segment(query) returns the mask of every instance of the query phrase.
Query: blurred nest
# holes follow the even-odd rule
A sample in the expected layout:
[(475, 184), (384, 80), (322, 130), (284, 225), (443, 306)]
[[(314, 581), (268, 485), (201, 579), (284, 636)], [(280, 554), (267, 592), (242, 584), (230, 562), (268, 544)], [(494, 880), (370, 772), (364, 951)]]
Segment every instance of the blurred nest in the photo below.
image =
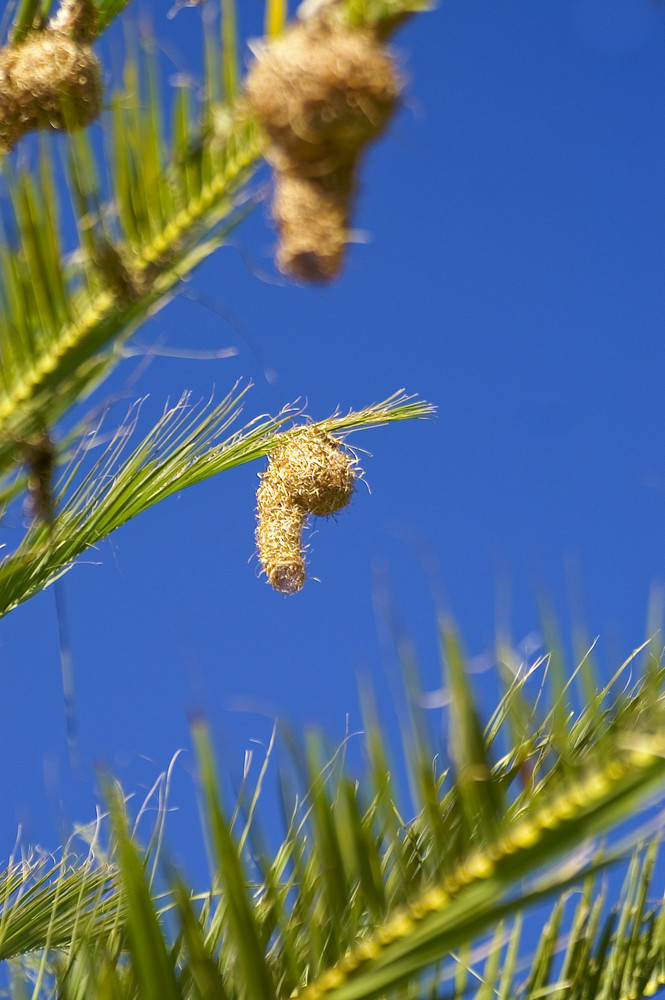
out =
[(49, 27), (32, 33), (19, 43), (9, 45), (0, 51), (0, 148), (8, 152), (26, 132), (38, 129), (71, 130), (85, 127), (97, 117), (102, 107), (103, 90), (99, 63), (89, 44), (78, 40), (61, 31)]
[(351, 29), (337, 20), (320, 15), (299, 23), (259, 50), (246, 82), (249, 105), (263, 126), (270, 140), (267, 156), (275, 172), (274, 215), (280, 234), (277, 262), (282, 272), (305, 280), (325, 282), (339, 274), (348, 237), (357, 166), (365, 146), (382, 133), (396, 109), (401, 91), (401, 82), (392, 56), (370, 29)]

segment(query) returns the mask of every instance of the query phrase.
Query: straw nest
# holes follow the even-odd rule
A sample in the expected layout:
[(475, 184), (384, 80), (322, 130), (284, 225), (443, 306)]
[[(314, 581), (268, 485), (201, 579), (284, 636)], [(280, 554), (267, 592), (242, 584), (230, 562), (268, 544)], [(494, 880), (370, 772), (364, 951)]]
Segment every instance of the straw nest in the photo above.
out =
[(274, 450), (257, 492), (258, 521), (256, 536), (261, 564), (270, 584), (278, 591), (289, 594), (299, 591), (305, 583), (305, 562), (301, 535), (308, 515), (325, 516), (339, 511), (348, 504), (354, 491), (357, 472), (355, 458), (345, 451), (338, 439), (312, 426)]
[(341, 23), (317, 20), (298, 23), (260, 51), (248, 77), (247, 90), (252, 108), (260, 119), (273, 144), (272, 159), (279, 167), (300, 166), (314, 175), (355, 159), (360, 149), (383, 129), (394, 111), (400, 88), (392, 58), (370, 30), (349, 29)]
[(100, 112), (103, 92), (99, 62), (90, 47), (57, 30), (45, 29), (28, 35), (21, 43), (9, 45), (0, 51), (0, 147), (7, 152), (27, 132), (37, 129), (71, 130), (86, 127)]
[(305, 280), (327, 281), (339, 274), (347, 241), (357, 165), (365, 145), (381, 134), (396, 109), (402, 87), (392, 56), (369, 29), (350, 29), (339, 22), (318, 17), (299, 23), (260, 50), (247, 78), (247, 94), (251, 110), (260, 120), (270, 140), (267, 156), (275, 171), (274, 215), (281, 238), (276, 262), (283, 272)]

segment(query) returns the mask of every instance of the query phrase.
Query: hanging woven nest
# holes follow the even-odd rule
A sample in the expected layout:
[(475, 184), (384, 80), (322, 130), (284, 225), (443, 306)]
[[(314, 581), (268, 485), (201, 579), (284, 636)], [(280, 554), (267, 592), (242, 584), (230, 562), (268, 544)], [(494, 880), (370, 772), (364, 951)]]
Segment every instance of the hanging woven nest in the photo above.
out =
[(247, 80), (247, 95), (251, 109), (261, 123), (270, 140), (267, 156), (275, 171), (275, 194), (273, 212), (281, 237), (276, 261), (282, 272), (304, 280), (327, 282), (339, 274), (348, 237), (353, 195), (356, 189), (355, 174), (364, 147), (383, 132), (398, 104), (402, 86), (392, 56), (370, 29), (350, 29), (339, 21), (318, 17), (301, 22), (259, 49)]
[(272, 145), (271, 153), (278, 167), (299, 165), (304, 172), (322, 173), (355, 160), (361, 148), (382, 132), (394, 112), (401, 88), (392, 57), (371, 31), (364, 29), (350, 29), (338, 22), (317, 20), (299, 23), (259, 50), (247, 80), (247, 91), (251, 106), (268, 134)]
[(305, 583), (305, 564), (302, 535), (308, 515), (325, 516), (338, 512), (348, 504), (353, 494), (358, 473), (356, 459), (345, 450), (337, 438), (311, 426), (273, 451), (257, 492), (257, 523), (256, 537), (261, 564), (270, 584), (281, 593), (296, 593)]

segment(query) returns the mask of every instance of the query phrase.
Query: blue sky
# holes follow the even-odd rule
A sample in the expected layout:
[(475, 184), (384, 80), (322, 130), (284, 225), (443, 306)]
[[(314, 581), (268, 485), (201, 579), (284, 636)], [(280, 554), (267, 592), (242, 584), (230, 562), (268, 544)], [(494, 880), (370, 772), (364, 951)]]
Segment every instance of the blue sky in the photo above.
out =
[[(265, 202), (188, 285), (235, 315), (279, 378), (268, 385), (258, 360), (237, 333), (201, 305), (179, 298), (149, 323), (138, 339), (195, 351), (237, 345), (237, 357), (213, 362), (156, 358), (138, 383), (146, 421), (188, 388), (194, 399), (223, 396), (240, 376), (256, 383), (246, 403), (246, 419), (301, 398), (313, 418), (375, 402), (402, 387), (438, 405), (438, 419), (357, 433), (351, 443), (372, 453), (363, 460), (369, 485), (337, 519), (319, 523), (311, 541), (311, 580), (300, 595), (285, 599), (258, 578), (253, 536), (258, 465), (242, 467), (171, 499), (125, 527), (65, 578), (76, 678), (83, 775), (71, 776), (67, 754), (53, 596), (49, 590), (0, 622), (0, 656), (3, 667), (2, 732), (2, 856), (8, 856), (21, 822), (25, 841), (56, 847), (63, 826), (94, 817), (94, 763), (106, 762), (128, 790), (142, 794), (179, 748), (189, 748), (187, 712), (205, 710), (225, 765), (237, 777), (245, 750), (268, 739), (274, 717), (321, 727), (336, 739), (358, 724), (357, 675), (368, 674), (382, 693), (387, 687), (376, 586), (387, 581), (400, 618), (415, 640), (427, 688), (439, 685), (432, 587), (458, 623), (470, 656), (482, 657), (492, 645), (499, 605), (506, 613), (516, 642), (538, 628), (536, 588), (548, 590), (566, 631), (569, 581), (578, 578), (588, 633), (600, 636), (601, 660), (614, 668), (644, 637), (650, 588), (665, 577), (665, 455), (662, 393), (665, 352), (665, 13), (651, 0), (511, 0), (449, 0), (411, 22), (394, 40), (408, 81), (404, 106), (389, 132), (365, 159), (355, 224), (368, 240), (351, 248), (344, 275), (328, 289), (298, 287), (277, 276), (271, 260), (275, 239)], [(199, 10), (184, 9), (168, 22), (165, 3), (152, 15), (156, 37), (187, 72), (199, 72)], [(181, 859), (196, 867), (195, 807), (189, 752), (177, 767), (169, 838)], [(262, 3), (241, 3), (242, 32), (260, 31)], [(257, 190), (269, 180), (265, 170), (254, 181)]]

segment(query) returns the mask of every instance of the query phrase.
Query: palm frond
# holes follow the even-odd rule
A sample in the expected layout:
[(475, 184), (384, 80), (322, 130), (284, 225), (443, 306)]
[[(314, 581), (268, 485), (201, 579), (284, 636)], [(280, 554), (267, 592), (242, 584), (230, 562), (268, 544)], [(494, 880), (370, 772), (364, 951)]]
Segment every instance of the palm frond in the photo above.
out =
[[(247, 170), (257, 157), (256, 130), (250, 123), (239, 125), (214, 154), (215, 170), (211, 183), (198, 183), (190, 172), (174, 165), (170, 170), (155, 160), (157, 141), (148, 121), (132, 122), (142, 104), (135, 93), (128, 106), (117, 101), (114, 134), (116, 196), (114, 200), (125, 241), (111, 240), (99, 221), (91, 228), (89, 209), (97, 200), (91, 176), (91, 148), (83, 134), (70, 140), (70, 172), (80, 233), (85, 234), (78, 252), (82, 265), (68, 287), (62, 281), (63, 248), (58, 244), (57, 204), (52, 185), (42, 185), (27, 174), (11, 187), (14, 219), (23, 239), (14, 250), (5, 245), (0, 249), (0, 270), (4, 289), (2, 353), (0, 357), (0, 424), (16, 437), (28, 437), (45, 424), (51, 425), (119, 362), (121, 355), (107, 346), (127, 337), (149, 315), (165, 304), (173, 287), (222, 241), (226, 232), (242, 219), (249, 207), (234, 203), (234, 194), (247, 178)], [(7, 468), (13, 452), (6, 437), (0, 448), (0, 468)], [(210, 233), (224, 219), (225, 229)], [(48, 161), (45, 156), (42, 173), (48, 175)]]
[[(198, 933), (188, 916), (191, 949), (204, 952), (223, 977), (225, 995), (237, 997), (260, 995), (342, 1000), (394, 994), (417, 998), (434, 990), (463, 998), (476, 981), (480, 997), (497, 968), (503, 968), (503, 995), (533, 998), (565, 989), (566, 995), (623, 997), (662, 968), (662, 938), (654, 948), (658, 908), (646, 906), (657, 845), (630, 855), (645, 832), (637, 830), (615, 846), (573, 853), (595, 833), (604, 831), (665, 782), (662, 738), (632, 735), (628, 750), (619, 731), (613, 732), (614, 755), (581, 779), (566, 778), (564, 790), (543, 802), (522, 803), (517, 815), (507, 808), (494, 839), (482, 827), (482, 809), (472, 840), (485, 846), (458, 845), (459, 858), (433, 864), (435, 818), (423, 804), (413, 823), (400, 823), (398, 839), (411, 860), (399, 887), (394, 842), (379, 819), (377, 789), (347, 775), (342, 753), (322, 767), (320, 746), (312, 742), (303, 762), (309, 789), (292, 816), (286, 840), (271, 861), (252, 830), (250, 854), (240, 853), (232, 821), (225, 819), (206, 730), (197, 725), (193, 733), (200, 763), (206, 818), (216, 850), (217, 873), (212, 904), (201, 913)], [(629, 857), (624, 892), (615, 914), (604, 914), (592, 895), (598, 878)], [(528, 971), (524, 967), (523, 914), (551, 900), (548, 925)], [(461, 821), (452, 803), (460, 794), (456, 779), (440, 800), (439, 825)], [(580, 881), (584, 889), (572, 916), (566, 916), (566, 902)], [(262, 983), (249, 988), (248, 969)], [(497, 922), (514, 929), (496, 933)], [(493, 932), (490, 945), (481, 944), (488, 931)]]
[(147, 1000), (179, 1000), (181, 994), (174, 979), (173, 965), (154, 905), (150, 885), (145, 873), (145, 865), (128, 833), (124, 801), (117, 789), (109, 785), (107, 790), (115, 847), (127, 902), (127, 918), (126, 925), (129, 948), (133, 961), (133, 970), (139, 994)]
[[(64, 137), (64, 167), (55, 162), (52, 143), (41, 141), (36, 168), (7, 155), (1, 164), (7, 192), (0, 252), (0, 498), (8, 503), (20, 492), (26, 478), (17, 470), (35, 440), (48, 440), (58, 421), (120, 363), (125, 339), (148, 317), (167, 304), (177, 284), (220, 245), (256, 202), (246, 186), (265, 146), (264, 135), (245, 107), (238, 76), (238, 41), (233, 0), (222, 0), (221, 37), (205, 31), (205, 88), (199, 107), (183, 87), (173, 99), (173, 122), (169, 129), (162, 106), (156, 50), (151, 40), (128, 30), (123, 82), (109, 100), (105, 151), (85, 130)], [(162, 421), (124, 470), (141, 469), (139, 495), (130, 496), (129, 479), (113, 466), (112, 489), (97, 493), (90, 477), (62, 498), (56, 524), (33, 524), (17, 551), (0, 565), (0, 615), (63, 573), (71, 560), (125, 520), (175, 490), (268, 451), (284, 418), (260, 418), (248, 425), (246, 439), (227, 441), (221, 451), (195, 450), (224, 424), (226, 400), (215, 413), (188, 427), (168, 463), (154, 465), (147, 452), (175, 432), (184, 403)], [(384, 421), (423, 415), (422, 404), (401, 400), (321, 423), (323, 429), (343, 431)], [(15, 15), (12, 39), (16, 42), (51, 16), (55, 7), (47, 0), (21, 0)], [(124, 6), (124, 0), (96, 0), (98, 27), (102, 32)], [(282, 29), (286, 11), (282, 4), (270, 2), (265, 7), (271, 33)], [(386, 7), (356, 11), (356, 20), (390, 16)], [(62, 204), (63, 171), (72, 206)]]
[[(60, 234), (58, 195), (51, 179), (50, 154), (43, 148), (37, 173), (16, 168), (12, 156), (2, 164), (11, 198), (12, 225), (19, 239), (4, 239), (0, 252), (2, 352), (0, 356), (0, 425), (10, 436), (26, 438), (54, 422), (118, 363), (118, 355), (108, 347), (127, 337), (144, 319), (165, 304), (175, 285), (222, 242), (250, 209), (253, 199), (240, 195), (264, 149), (265, 139), (238, 95), (237, 40), (234, 3), (223, 0), (222, 41), (215, 42), (213, 32), (206, 32), (206, 90), (201, 108), (193, 108), (188, 93), (182, 89), (174, 99), (174, 125), (169, 137), (157, 85), (156, 55), (149, 39), (126, 55), (124, 85), (110, 100), (107, 159), (110, 167), (106, 186), (99, 180), (107, 174), (99, 150), (86, 131), (68, 136), (67, 177), (79, 239), (78, 247), (63, 247)], [(388, 19), (410, 8), (408, 0), (393, 0), (356, 9), (354, 20), (364, 23), (377, 18)], [(15, 30), (18, 36), (51, 7), (36, 0), (23, 0), (16, 13)], [(123, 0), (100, 0), (96, 7), (101, 31), (123, 7)], [(267, 4), (266, 13), (272, 33), (282, 27), (284, 11), (278, 4)], [(12, 461), (11, 444), (0, 441), (0, 471)], [(76, 264), (63, 280), (63, 262), (67, 254)], [(219, 104), (219, 66), (223, 66), (224, 100)]]
[(115, 868), (92, 857), (82, 864), (64, 853), (60, 860), (43, 857), (30, 857), (10, 864), (0, 876), (0, 961), (33, 951), (56, 950), (65, 946), (79, 933), (106, 936), (122, 917), (124, 906), (122, 895), (118, 890)]
[[(267, 455), (285, 438), (297, 434), (299, 430), (279, 431), (301, 411), (290, 406), (274, 417), (257, 417), (240, 430), (230, 431), (240, 414), (242, 401), (249, 387), (236, 388), (212, 408), (191, 406), (188, 394), (167, 410), (155, 426), (127, 458), (122, 460), (140, 405), (133, 406), (128, 422), (116, 431), (109, 446), (77, 485), (75, 479), (83, 457), (67, 471), (60, 495), (55, 499), (61, 510), (50, 525), (35, 521), (16, 551), (0, 562), (0, 616), (60, 576), (79, 555), (91, 548), (123, 524), (161, 500), (221, 472)], [(434, 408), (401, 392), (378, 404), (321, 421), (314, 425), (334, 434), (432, 414)]]
[[(54, 0), (19, 0), (8, 36), (8, 40), (12, 43), (17, 43), (23, 40), (30, 30), (42, 28), (63, 4)], [(88, 0), (89, 4), (95, 10), (97, 35), (101, 35), (128, 4), (129, 0)]]
[(343, 8), (343, 17), (353, 26), (359, 26), (372, 25), (382, 36), (388, 36), (406, 20), (415, 13), (431, 10), (435, 4), (435, 0), (349, 0)]
[[(207, 95), (200, 113), (176, 100), (177, 128), (168, 140), (158, 90), (155, 56), (149, 41), (126, 58), (124, 88), (112, 98), (108, 153), (110, 182), (105, 190), (100, 179), (106, 174), (99, 150), (86, 133), (73, 133), (68, 142), (67, 176), (79, 238), (79, 247), (63, 247), (60, 236), (58, 191), (53, 184), (49, 148), (43, 143), (38, 172), (16, 171), (11, 157), (3, 165), (10, 198), (11, 228), (0, 250), (2, 352), (0, 358), (0, 425), (8, 431), (0, 447), (0, 470), (12, 461), (11, 437), (30, 437), (40, 426), (51, 425), (120, 360), (108, 345), (129, 335), (143, 319), (164, 304), (173, 286), (221, 243), (225, 233), (243, 218), (252, 202), (244, 204), (238, 194), (261, 150), (257, 127), (239, 112), (212, 105), (214, 94)], [(227, 60), (235, 43), (231, 4), (227, 4), (224, 39)], [(18, 13), (26, 23), (36, 14), (27, 2)], [(220, 46), (208, 51), (208, 61), (220, 66)], [(76, 263), (63, 278), (66, 253)], [(105, 4), (104, 15), (111, 15), (115, 5)], [(224, 130), (210, 126), (223, 118)]]
[(266, 0), (265, 9), (265, 13), (264, 32), (267, 37), (275, 37), (281, 33), (286, 23), (287, 13), (287, 5), (286, 0)]
[[(203, 817), (215, 871), (208, 894), (192, 896), (179, 874), (165, 862), (166, 894), (155, 891), (152, 852), (142, 853), (131, 836), (126, 804), (116, 787), (107, 788), (112, 828), (112, 851), (119, 867), (113, 892), (122, 886), (124, 915), (111, 936), (61, 938), (62, 959), (47, 963), (67, 1000), (101, 997), (248, 998), (319, 1000), (367, 1000), (374, 996), (397, 996), (410, 1000), (429, 995), (486, 1000), (491, 995), (537, 1000), (544, 996), (622, 1000), (654, 992), (665, 973), (665, 905), (652, 894), (663, 816), (608, 840), (609, 832), (665, 786), (662, 684), (655, 698), (651, 663), (628, 691), (607, 689), (604, 693), (598, 731), (580, 741), (581, 712), (571, 715), (564, 733), (551, 703), (543, 706), (538, 739), (558, 749), (544, 756), (528, 729), (499, 762), (491, 762), (497, 745), (496, 717), (483, 728), (459, 640), (448, 627), (441, 642), (449, 688), (449, 723), (468, 732), (451, 758), (413, 712), (423, 738), (407, 746), (406, 760), (417, 801), (401, 804), (382, 732), (367, 706), (367, 770), (359, 777), (350, 771), (344, 747), (329, 757), (320, 736), (308, 737), (302, 749), (293, 743), (293, 768), (282, 774), (287, 831), (276, 852), (262, 840), (258, 798), (268, 763), (261, 766), (254, 790), (245, 782), (234, 810), (225, 809), (208, 732), (200, 721), (194, 724), (193, 737), (199, 763)], [(493, 794), (469, 795), (469, 765), (481, 761), (480, 781), (494, 786)], [(504, 696), (502, 739), (510, 736), (509, 714), (523, 711), (510, 690)], [(534, 676), (524, 663), (521, 696), (526, 703)], [(625, 879), (612, 907), (608, 889), (622, 871)], [(565, 736), (570, 766), (559, 767), (559, 741)], [(406, 683), (413, 696), (419, 693), (411, 659)], [(425, 760), (433, 776), (438, 798), (423, 777)], [(533, 914), (544, 930), (534, 951)], [(520, 773), (509, 762), (524, 758), (528, 767)], [(524, 775), (537, 769), (538, 779), (524, 782)]]

